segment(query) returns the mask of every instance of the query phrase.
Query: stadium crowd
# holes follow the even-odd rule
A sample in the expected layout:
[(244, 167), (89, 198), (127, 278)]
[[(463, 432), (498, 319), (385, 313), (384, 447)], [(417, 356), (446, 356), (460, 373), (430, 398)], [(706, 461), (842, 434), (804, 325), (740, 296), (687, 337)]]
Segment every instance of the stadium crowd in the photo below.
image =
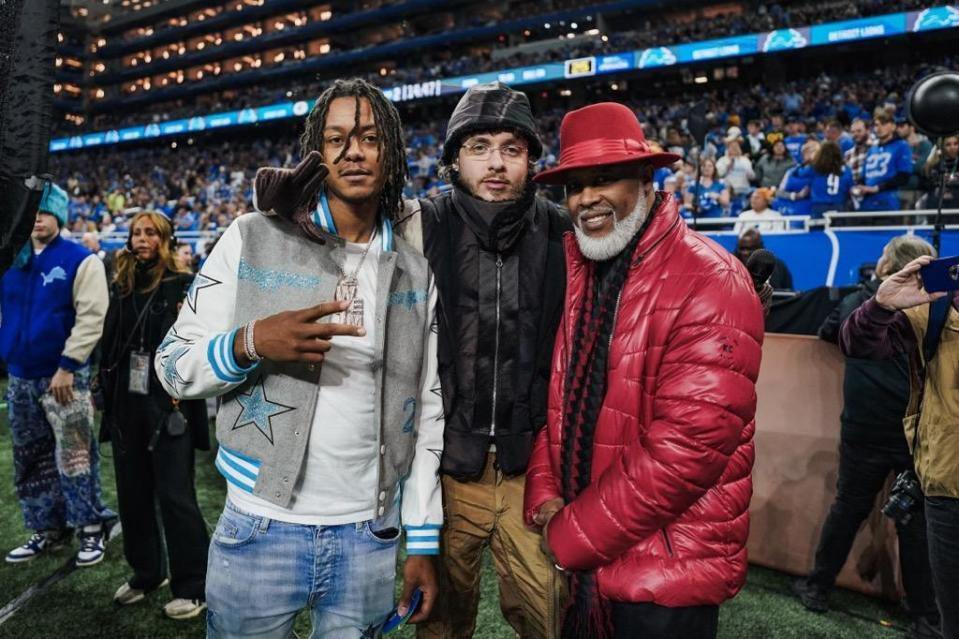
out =
[[(374, 63), (365, 77), (376, 85), (387, 86), (493, 71), (499, 69), (560, 61), (571, 58), (631, 51), (639, 48), (687, 43), (733, 34), (762, 32), (780, 28), (791, 28), (934, 6), (942, 3), (916, 0), (857, 0), (850, 2), (824, 0), (791, 6), (750, 1), (739, 7), (694, 12), (684, 9), (652, 21), (645, 13), (620, 16), (604, 35), (582, 36), (548, 48), (530, 51), (505, 38), (482, 46), (474, 44), (434, 52), (384, 65)], [(143, 123), (145, 117), (156, 122), (188, 117), (198, 112), (215, 112), (235, 110), (289, 100), (308, 99), (319, 94), (338, 70), (332, 70), (306, 82), (292, 82), (287, 78), (265, 81), (242, 89), (213, 92), (181, 100), (163, 101), (138, 108), (134, 112), (111, 110), (93, 116), (81, 124), (84, 130), (99, 130)], [(554, 37), (561, 24), (528, 32), (528, 42), (542, 42)], [(63, 121), (57, 134), (70, 135), (78, 130), (72, 122)], [(292, 64), (298, 61), (290, 54), (282, 64)], [(533, 14), (531, 10), (519, 13), (515, 18)], [(504, 56), (501, 51), (515, 49), (513, 53)], [(589, 25), (577, 25), (582, 30)]]
[[(885, 210), (926, 206), (934, 187), (939, 157), (932, 144), (905, 120), (902, 104), (906, 89), (923, 69), (905, 65), (853, 77), (820, 75), (816, 79), (787, 83), (772, 91), (764, 86), (677, 96), (671, 99), (625, 99), (642, 117), (650, 143), (681, 156), (684, 160), (656, 172), (657, 188), (681, 194), (684, 216), (702, 218), (739, 217), (738, 231), (753, 226), (765, 231), (784, 227), (783, 214), (819, 217), (828, 210)], [(72, 234), (126, 232), (128, 218), (138, 210), (160, 210), (172, 218), (178, 231), (222, 232), (236, 217), (250, 210), (251, 180), (258, 166), (292, 166), (299, 160), (297, 140), (292, 132), (284, 135), (257, 135), (210, 143), (181, 141), (171, 145), (53, 155), (53, 172), (69, 193), (69, 229)], [(447, 187), (437, 172), (444, 132), (438, 123), (407, 123), (406, 138), (409, 175), (406, 197), (433, 195)], [(562, 108), (538, 114), (545, 150), (536, 167), (540, 171), (554, 166), (559, 155), (558, 131)], [(693, 102), (705, 99), (709, 127), (698, 184), (696, 178), (699, 147), (686, 130)], [(950, 137), (945, 144), (946, 162), (955, 164), (959, 155), (959, 141)], [(959, 183), (950, 182), (946, 194), (947, 206), (959, 193)], [(202, 255), (206, 247), (197, 245), (193, 250)], [(954, 62), (947, 58), (942, 64), (953, 69)]]

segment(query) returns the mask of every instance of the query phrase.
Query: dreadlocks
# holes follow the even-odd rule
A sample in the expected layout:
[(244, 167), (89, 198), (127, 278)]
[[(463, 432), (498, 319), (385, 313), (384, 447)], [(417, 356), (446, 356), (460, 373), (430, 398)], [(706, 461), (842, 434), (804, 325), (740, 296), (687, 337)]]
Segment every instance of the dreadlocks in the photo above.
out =
[(386, 178), (380, 197), (380, 210), (389, 216), (392, 221), (402, 209), (402, 191), (408, 176), (405, 146), (400, 117), (396, 109), (379, 88), (360, 78), (337, 80), (321, 94), (306, 120), (305, 130), (300, 139), (301, 153), (304, 157), (314, 150), (322, 152), (324, 140), (323, 132), (330, 103), (336, 98), (353, 97), (356, 104), (354, 129), (349, 133), (343, 150), (333, 163), (339, 163), (345, 156), (350, 145), (350, 140), (359, 134), (361, 105), (361, 100), (365, 99), (369, 101), (377, 130), (379, 159)]

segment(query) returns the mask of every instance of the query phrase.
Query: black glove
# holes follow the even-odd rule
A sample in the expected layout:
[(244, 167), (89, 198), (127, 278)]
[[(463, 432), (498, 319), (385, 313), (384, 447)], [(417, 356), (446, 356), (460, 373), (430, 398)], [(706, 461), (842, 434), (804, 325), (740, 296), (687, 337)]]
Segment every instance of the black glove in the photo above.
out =
[(311, 211), (315, 206), (317, 196), (329, 172), (328, 168), (323, 163), (321, 154), (317, 151), (312, 151), (293, 169), (263, 167), (258, 169), (254, 181), (254, 196), (257, 209), (268, 215), (275, 215), (291, 221)]

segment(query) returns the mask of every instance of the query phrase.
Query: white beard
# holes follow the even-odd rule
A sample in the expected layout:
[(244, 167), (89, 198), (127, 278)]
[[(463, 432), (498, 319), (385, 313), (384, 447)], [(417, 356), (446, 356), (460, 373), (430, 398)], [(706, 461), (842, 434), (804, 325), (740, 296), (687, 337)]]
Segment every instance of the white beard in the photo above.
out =
[[(639, 230), (647, 218), (648, 210), (647, 200), (645, 194), (641, 194), (632, 212), (622, 220), (617, 220), (613, 210), (614, 228), (608, 234), (602, 237), (593, 237), (586, 234), (580, 227), (578, 223), (574, 224), (575, 235), (581, 252), (588, 259), (594, 261), (605, 261), (614, 257), (623, 251)], [(581, 210), (581, 214), (586, 212)]]

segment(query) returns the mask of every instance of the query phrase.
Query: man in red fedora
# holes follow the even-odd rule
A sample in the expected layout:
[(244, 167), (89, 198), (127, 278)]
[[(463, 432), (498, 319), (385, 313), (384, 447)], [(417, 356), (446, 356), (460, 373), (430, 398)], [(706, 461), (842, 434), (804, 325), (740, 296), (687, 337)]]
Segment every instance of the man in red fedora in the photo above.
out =
[(571, 112), (562, 121), (560, 165), (533, 178), (539, 183), (564, 185), (574, 233), (566, 235), (567, 286), (564, 310), (554, 349), (547, 426), (538, 436), (527, 473), (524, 509), (527, 524), (542, 530), (543, 544), (570, 579), (570, 597), (563, 624), (563, 638), (627, 637), (696, 639), (717, 636), (718, 606), (741, 590), (747, 571), (746, 545), (754, 447), (755, 381), (759, 370), (763, 332), (763, 310), (746, 270), (735, 257), (682, 222), (674, 195), (653, 190), (653, 169), (676, 162), (676, 154), (651, 151), (634, 112), (622, 105), (603, 102)]

